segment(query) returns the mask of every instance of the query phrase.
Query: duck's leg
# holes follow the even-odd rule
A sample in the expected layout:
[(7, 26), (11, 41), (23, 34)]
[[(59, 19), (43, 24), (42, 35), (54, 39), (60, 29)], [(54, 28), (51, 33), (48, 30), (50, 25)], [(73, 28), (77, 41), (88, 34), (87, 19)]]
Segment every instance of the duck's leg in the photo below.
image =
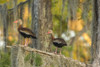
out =
[(27, 41), (25, 37), (25, 46), (27, 46)]
[(27, 47), (29, 42), (29, 37), (27, 40)]
[(56, 49), (54, 53), (57, 54), (57, 46)]
[(61, 52), (62, 48), (60, 48), (60, 53), (59, 53), (61, 56)]

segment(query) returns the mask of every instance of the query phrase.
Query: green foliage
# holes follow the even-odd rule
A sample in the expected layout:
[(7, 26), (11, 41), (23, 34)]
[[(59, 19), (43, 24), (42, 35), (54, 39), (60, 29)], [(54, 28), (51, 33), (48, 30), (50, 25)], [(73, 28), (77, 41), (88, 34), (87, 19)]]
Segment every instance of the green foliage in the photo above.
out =
[[(61, 32), (62, 33), (66, 31), (67, 29), (67, 20), (66, 22), (67, 14), (67, 7), (66, 8), (65, 6), (67, 6), (67, 3), (66, 1), (64, 7), (63, 12), (62, 10), (63, 6), (62, 8), (63, 1), (61, 0), (52, 0), (52, 11), (53, 19), (52, 17), (53, 23), (53, 29), (55, 33), (55, 34), (60, 35), (62, 34), (58, 34)], [(63, 28), (61, 31), (60, 28)], [(62, 18), (61, 19), (61, 17), (62, 17)], [(57, 32), (57, 33), (56, 34), (56, 32)]]
[(67, 51), (71, 52), (73, 50), (73, 46), (67, 46), (66, 49), (67, 47)]
[(38, 54), (36, 54), (35, 61), (35, 66), (39, 66), (42, 65), (42, 59), (40, 55)]
[(66, 46), (68, 47), (63, 47), (62, 52), (62, 54), (68, 57), (70, 57), (72, 50), (73, 52), (73, 47), (71, 46)]
[(0, 67), (11, 67), (11, 65), (10, 54), (8, 53), (0, 52)]
[(28, 61), (30, 61), (32, 65), (34, 61), (35, 65), (35, 66), (39, 66), (42, 65), (42, 59), (40, 55), (38, 54), (31, 53), (33, 54), (30, 53), (24, 58), (25, 62)]
[(29, 54), (25, 56), (24, 61), (25, 59), (25, 62), (30, 60), (33, 59), (34, 59), (34, 53), (31, 54), (30, 52)]
[(24, 59), (25, 61), (25, 62), (30, 60), (31, 56), (31, 54), (27, 54), (29, 55), (26, 55)]
[(7, 2), (9, 0), (0, 0), (0, 4), (3, 4)]

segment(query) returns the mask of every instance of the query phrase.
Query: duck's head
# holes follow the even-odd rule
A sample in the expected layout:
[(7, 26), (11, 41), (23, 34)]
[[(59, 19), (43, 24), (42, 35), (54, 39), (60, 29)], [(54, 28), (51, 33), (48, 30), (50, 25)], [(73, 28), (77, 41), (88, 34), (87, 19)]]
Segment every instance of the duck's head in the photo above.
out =
[(54, 31), (50, 30), (49, 29), (48, 34), (53, 34), (53, 32)]
[(20, 19), (17, 20), (13, 22), (15, 23), (19, 23), (18, 24), (22, 25), (22, 20)]

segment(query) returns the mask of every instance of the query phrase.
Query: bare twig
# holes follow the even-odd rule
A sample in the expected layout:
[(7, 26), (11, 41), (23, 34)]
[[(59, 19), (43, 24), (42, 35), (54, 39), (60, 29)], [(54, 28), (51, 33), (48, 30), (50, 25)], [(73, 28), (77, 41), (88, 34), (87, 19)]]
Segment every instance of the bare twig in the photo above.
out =
[[(27, 0), (27, 1), (19, 3), (16, 7), (18, 7), (16, 8), (20, 7), (20, 5), (23, 5), (29, 2), (31, 0)], [(7, 10), (10, 11), (14, 9), (15, 8), (12, 8), (10, 9)]]

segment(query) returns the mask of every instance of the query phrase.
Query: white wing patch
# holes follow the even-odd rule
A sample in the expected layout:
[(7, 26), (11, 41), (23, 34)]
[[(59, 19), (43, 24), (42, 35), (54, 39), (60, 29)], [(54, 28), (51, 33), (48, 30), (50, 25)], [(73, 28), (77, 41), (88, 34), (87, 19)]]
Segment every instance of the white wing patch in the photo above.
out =
[(30, 35), (30, 33), (22, 30), (19, 31), (22, 32), (28, 35)]
[(61, 43), (63, 42), (56, 40), (55, 40), (52, 42), (60, 44)]

